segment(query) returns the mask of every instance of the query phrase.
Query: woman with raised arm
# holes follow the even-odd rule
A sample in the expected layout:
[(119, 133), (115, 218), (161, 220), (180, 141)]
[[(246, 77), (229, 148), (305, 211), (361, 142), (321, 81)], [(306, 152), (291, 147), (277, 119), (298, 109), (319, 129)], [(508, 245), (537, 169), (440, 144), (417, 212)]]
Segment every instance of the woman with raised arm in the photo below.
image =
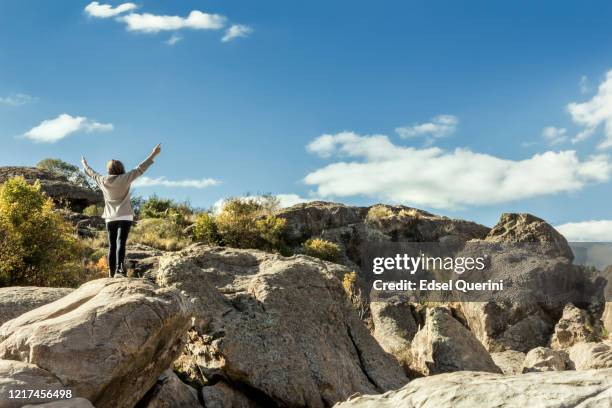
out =
[(91, 168), (84, 157), (80, 158), (85, 173), (92, 178), (102, 191), (105, 203), (104, 211), (102, 215), (106, 222), (109, 242), (108, 260), (110, 277), (125, 277), (124, 262), (127, 238), (134, 219), (134, 214), (131, 204), (130, 187), (133, 181), (140, 176), (153, 164), (153, 159), (162, 151), (159, 143), (153, 150), (149, 157), (134, 169), (126, 173), (122, 162), (115, 160), (110, 160), (107, 164), (108, 175), (100, 175)]

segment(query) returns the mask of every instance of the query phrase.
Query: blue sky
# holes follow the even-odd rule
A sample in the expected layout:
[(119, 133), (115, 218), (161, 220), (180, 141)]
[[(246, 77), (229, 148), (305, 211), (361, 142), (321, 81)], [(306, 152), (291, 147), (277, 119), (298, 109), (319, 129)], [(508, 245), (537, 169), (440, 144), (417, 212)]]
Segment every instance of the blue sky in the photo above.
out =
[(573, 227), (571, 234), (604, 233), (612, 228), (610, 180), (612, 168), (605, 125), (612, 122), (612, 79), (606, 76), (612, 65), (612, 4), (608, 2), (530, 1), (501, 2), (323, 1), (173, 1), (101, 2), (85, 10), (90, 1), (0, 0), (0, 165), (32, 165), (45, 157), (58, 157), (76, 164), (83, 153), (94, 168), (102, 169), (106, 159), (117, 158), (132, 166), (142, 160), (156, 143), (162, 142), (163, 152), (148, 174), (148, 186), (138, 187), (137, 192), (184, 199), (205, 208), (224, 197), (255, 193), (294, 194), (304, 199), (323, 198), (353, 204), (400, 203), (492, 225), (506, 211), (532, 212), (557, 225), (573, 222), (600, 221)]

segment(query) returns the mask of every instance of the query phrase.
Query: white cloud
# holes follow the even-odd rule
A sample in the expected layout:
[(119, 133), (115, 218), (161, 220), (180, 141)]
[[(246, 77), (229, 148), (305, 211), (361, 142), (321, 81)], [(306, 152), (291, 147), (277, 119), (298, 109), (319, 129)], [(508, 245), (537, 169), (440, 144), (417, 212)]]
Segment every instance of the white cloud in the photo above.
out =
[(54, 143), (76, 132), (83, 131), (88, 133), (95, 132), (103, 132), (113, 130), (113, 125), (109, 123), (105, 124), (94, 121), (85, 117), (74, 117), (68, 114), (63, 113), (56, 118), (44, 121), (24, 134), (25, 138), (38, 142), (45, 143)]
[(567, 141), (567, 129), (563, 128), (558, 128), (550, 126), (543, 129), (542, 134), (543, 138), (544, 138), (550, 146), (562, 143)]
[(571, 141), (576, 143), (586, 139), (592, 135), (600, 125), (604, 125), (604, 140), (599, 143), (598, 149), (606, 149), (612, 147), (612, 70), (607, 72), (605, 80), (600, 84), (597, 92), (589, 101), (581, 103), (572, 103), (568, 104), (567, 109), (575, 123), (583, 126), (583, 130), (578, 133)]
[(594, 220), (590, 221), (566, 223), (555, 227), (568, 241), (581, 242), (608, 242), (612, 241), (612, 220)]
[(322, 135), (307, 146), (308, 150), (323, 157), (337, 156), (353, 159), (349, 161), (339, 161), (312, 172), (305, 177), (305, 183), (316, 187), (316, 195), (322, 197), (343, 197), (361, 195), (394, 202), (423, 205), (439, 208), (458, 208), (465, 205), (481, 205), (505, 202), (550, 194), (579, 190), (589, 183), (608, 181), (612, 167), (606, 155), (591, 156), (585, 161), (580, 161), (574, 151), (546, 152), (519, 161), (509, 160), (460, 148), (448, 152), (434, 147), (419, 149), (395, 145), (385, 135), (361, 136), (351, 132), (344, 132), (334, 135)]
[(31, 96), (23, 93), (19, 93), (11, 96), (0, 97), (0, 104), (12, 106), (21, 106), (31, 102), (37, 99), (37, 98)]
[(228, 42), (236, 38), (249, 36), (253, 31), (253, 29), (246, 25), (235, 24), (230, 27), (226, 30), (224, 35), (221, 41), (224, 42)]
[(135, 31), (147, 33), (156, 33), (162, 31), (174, 31), (183, 29), (204, 30), (217, 30), (224, 27), (227, 19), (223, 15), (205, 13), (194, 9), (187, 17), (160, 15), (156, 15), (148, 13), (138, 14), (140, 13), (131, 13), (127, 15), (119, 17), (118, 20), (125, 23), (129, 31)]
[(428, 143), (433, 142), (433, 139), (449, 136), (454, 133), (459, 122), (458, 117), (451, 115), (438, 115), (429, 122), (414, 124), (410, 126), (397, 127), (395, 130), (398, 135), (403, 138), (411, 138), (423, 136), (428, 136)]
[(134, 182), (134, 187), (173, 187), (192, 188), (201, 189), (221, 184), (222, 183), (218, 180), (210, 178), (194, 179), (173, 180), (169, 180), (165, 177), (151, 178), (143, 175)]
[(170, 46), (172, 46), (179, 42), (183, 39), (180, 35), (176, 34), (174, 34), (164, 43)]
[(114, 17), (126, 12), (131, 11), (137, 8), (136, 4), (132, 3), (124, 3), (114, 7), (108, 4), (101, 4), (95, 1), (85, 6), (85, 12), (89, 15), (93, 17), (100, 18), (109, 18)]

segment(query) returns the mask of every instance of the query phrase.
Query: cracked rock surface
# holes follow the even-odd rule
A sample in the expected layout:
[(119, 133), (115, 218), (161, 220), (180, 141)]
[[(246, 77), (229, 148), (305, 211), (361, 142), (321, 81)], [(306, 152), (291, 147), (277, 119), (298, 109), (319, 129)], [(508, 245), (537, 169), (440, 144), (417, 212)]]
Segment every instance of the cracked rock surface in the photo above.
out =
[(400, 387), (408, 381), (398, 363), (382, 349), (371, 335), (344, 294), (341, 279), (350, 269), (302, 255), (288, 257), (252, 250), (243, 250), (195, 245), (177, 254), (164, 256), (160, 261), (157, 282), (163, 286), (176, 287), (193, 299), (198, 322), (190, 332), (185, 352), (175, 363), (175, 367), (186, 381), (204, 386), (203, 394), (208, 395), (206, 388), (220, 382), (235, 389), (259, 406), (295, 406), (326, 407), (347, 398), (355, 392), (376, 393)]
[(460, 408), (489, 407), (520, 408), (528, 407), (549, 408), (601, 408), (610, 407), (612, 402), (612, 369), (577, 372), (573, 371), (536, 373), (506, 376), (498, 374), (475, 372), (458, 372), (438, 375), (414, 380), (399, 390), (380, 395), (357, 396), (334, 407), (338, 408), (385, 408), (408, 407), (431, 408), (447, 407)]

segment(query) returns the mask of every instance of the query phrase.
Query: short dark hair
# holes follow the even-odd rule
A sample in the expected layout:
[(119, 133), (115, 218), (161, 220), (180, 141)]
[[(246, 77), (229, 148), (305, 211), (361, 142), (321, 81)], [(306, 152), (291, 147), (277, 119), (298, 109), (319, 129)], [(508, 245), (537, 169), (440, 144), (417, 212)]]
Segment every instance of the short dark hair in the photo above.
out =
[(125, 173), (125, 168), (122, 162), (118, 160), (110, 160), (107, 164), (107, 170), (109, 175), (120, 175)]

